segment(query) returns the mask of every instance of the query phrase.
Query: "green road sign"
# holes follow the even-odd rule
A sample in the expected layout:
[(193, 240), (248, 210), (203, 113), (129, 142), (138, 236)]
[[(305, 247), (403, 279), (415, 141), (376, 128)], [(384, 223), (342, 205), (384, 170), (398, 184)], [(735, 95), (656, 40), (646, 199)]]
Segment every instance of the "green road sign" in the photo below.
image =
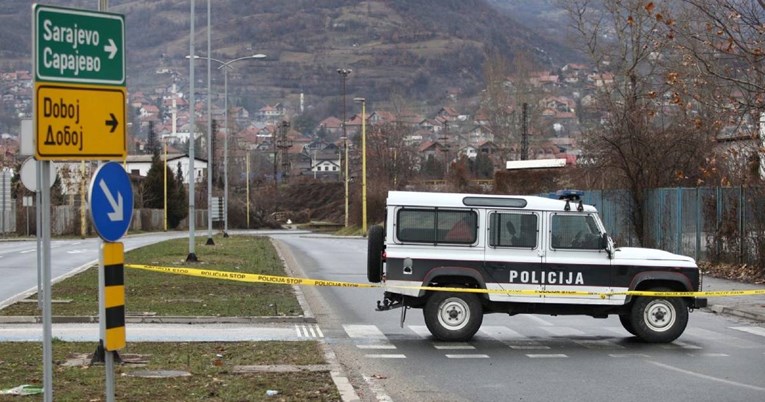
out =
[(35, 81), (44, 81), (115, 85), (125, 86), (125, 62), (124, 19), (123, 15), (47, 6), (36, 4), (34, 8), (34, 33)]

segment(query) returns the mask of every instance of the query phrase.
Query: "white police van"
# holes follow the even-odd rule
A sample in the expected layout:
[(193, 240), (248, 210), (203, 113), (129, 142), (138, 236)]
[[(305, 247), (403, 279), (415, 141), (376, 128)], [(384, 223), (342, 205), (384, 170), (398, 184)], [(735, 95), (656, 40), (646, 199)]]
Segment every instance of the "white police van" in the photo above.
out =
[[(428, 329), (436, 339), (446, 341), (468, 341), (478, 330), (486, 313), (570, 315), (588, 315), (600, 319), (616, 313), (626, 331), (647, 342), (671, 342), (681, 335), (687, 324), (690, 309), (706, 307), (706, 299), (687, 297), (636, 296), (623, 294), (628, 290), (657, 291), (698, 291), (701, 287), (701, 275), (694, 259), (655, 249), (615, 247), (605, 230), (595, 208), (575, 200), (559, 200), (533, 196), (520, 196), (392, 191), (388, 193), (385, 226), (374, 225), (369, 229), (367, 275), (370, 282), (384, 284), (384, 298), (376, 305), (379, 311), (402, 308), (402, 325), (407, 308), (422, 308)], [(432, 290), (436, 287), (449, 288), (445, 291)]]

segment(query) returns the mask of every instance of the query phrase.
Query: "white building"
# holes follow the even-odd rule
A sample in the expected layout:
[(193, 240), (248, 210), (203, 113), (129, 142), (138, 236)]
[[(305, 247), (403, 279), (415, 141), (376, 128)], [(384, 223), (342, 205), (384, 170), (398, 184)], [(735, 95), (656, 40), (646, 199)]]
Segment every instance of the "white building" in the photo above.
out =
[[(145, 177), (150, 169), (151, 165), (152, 155), (128, 155), (125, 167), (126, 171), (130, 174), (136, 174)], [(179, 162), (184, 180), (184, 184), (189, 185), (189, 165), (190, 159), (187, 154), (167, 154), (167, 164), (174, 175), (177, 171)], [(206, 160), (195, 157), (194, 169), (195, 171), (195, 183), (202, 183), (204, 179), (207, 166)], [(161, 153), (159, 158), (164, 162), (165, 155)]]

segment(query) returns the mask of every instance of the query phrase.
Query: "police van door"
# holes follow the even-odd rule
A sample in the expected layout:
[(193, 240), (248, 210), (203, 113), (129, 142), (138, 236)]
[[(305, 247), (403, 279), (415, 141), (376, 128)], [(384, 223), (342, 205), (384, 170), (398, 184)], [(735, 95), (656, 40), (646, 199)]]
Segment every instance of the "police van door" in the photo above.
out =
[[(584, 304), (612, 304), (608, 298), (602, 299), (598, 294), (610, 291), (611, 275), (610, 260), (605, 250), (600, 248), (600, 240), (603, 230), (593, 216), (585, 213), (547, 212), (545, 215), (546, 239), (544, 247), (545, 255), (540, 278), (542, 288), (546, 291), (563, 291), (559, 294), (545, 294), (545, 303)], [(572, 291), (577, 292), (590, 292), (594, 294), (565, 294)], [(620, 304), (615, 300), (613, 304)]]
[(489, 293), (490, 300), (504, 302), (540, 302), (541, 295), (537, 291), (541, 290), (540, 278), (543, 252), (541, 247), (540, 224), (540, 214), (536, 212), (498, 210), (487, 212), (487, 238), (485, 250), (485, 258), (486, 284), (488, 289), (519, 291), (505, 294), (495, 293)]

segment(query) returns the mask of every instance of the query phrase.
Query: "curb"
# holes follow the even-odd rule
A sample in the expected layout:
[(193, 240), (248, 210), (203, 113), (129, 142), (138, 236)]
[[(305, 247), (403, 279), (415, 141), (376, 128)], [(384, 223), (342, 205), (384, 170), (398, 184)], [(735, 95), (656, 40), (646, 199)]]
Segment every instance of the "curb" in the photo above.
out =
[[(273, 324), (296, 323), (316, 323), (315, 317), (299, 316), (283, 316), (231, 317), (199, 316), (125, 316), (125, 323), (160, 324)], [(43, 324), (43, 316), (0, 316), (0, 324)], [(56, 324), (73, 323), (99, 323), (99, 316), (52, 316), (52, 323)]]
[(714, 313), (734, 316), (738, 317), (757, 321), (761, 322), (765, 322), (765, 314), (756, 313), (748, 311), (738, 309), (727, 306), (721, 305), (710, 305), (707, 309)]

